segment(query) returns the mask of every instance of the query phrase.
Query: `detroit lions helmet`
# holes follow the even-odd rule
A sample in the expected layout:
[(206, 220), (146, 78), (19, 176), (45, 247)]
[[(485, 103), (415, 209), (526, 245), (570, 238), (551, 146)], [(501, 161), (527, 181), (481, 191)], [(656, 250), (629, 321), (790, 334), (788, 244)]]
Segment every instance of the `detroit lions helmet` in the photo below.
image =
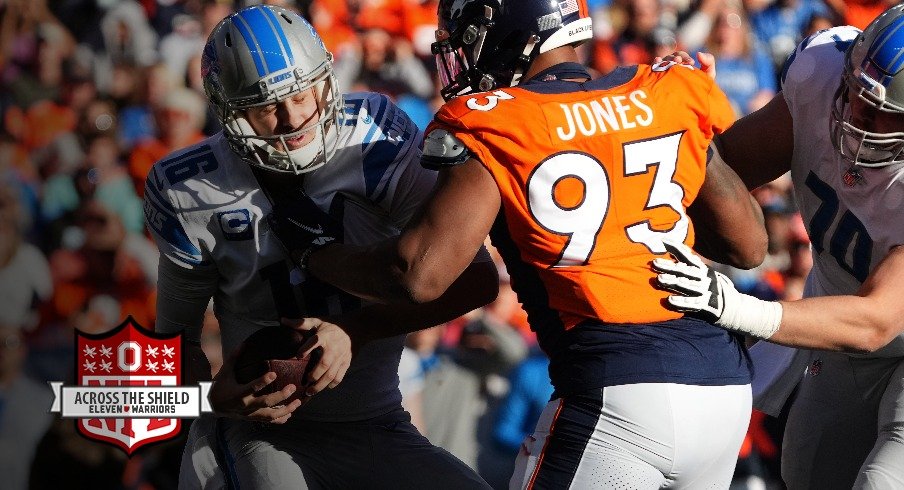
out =
[[(870, 24), (854, 41), (846, 51), (843, 77), (844, 83), (833, 105), (832, 130), (834, 147), (841, 155), (855, 164), (866, 167), (880, 167), (904, 162), (904, 3), (888, 9)], [(856, 96), (871, 110), (901, 116), (901, 131), (881, 133), (870, 131), (855, 124), (850, 102)]]
[(432, 49), (436, 59), (442, 85), (441, 94), (445, 100), (476, 91), (487, 91), (501, 86), (505, 87), (516, 86), (535, 58), (540, 54), (565, 45), (576, 45), (592, 38), (592, 25), (585, 0), (441, 0), (439, 4), (439, 27)]
[[(224, 133), (232, 149), (251, 164), (272, 171), (296, 174), (312, 171), (327, 162), (335, 152), (343, 115), (343, 102), (332, 68), (332, 57), (309, 23), (296, 13), (280, 7), (265, 5), (254, 5), (240, 10), (221, 21), (210, 34), (202, 55), (202, 73), (204, 89), (224, 129)], [(288, 133), (269, 136), (258, 135), (247, 120), (245, 109), (277, 103), (306, 90), (312, 90), (318, 104), (319, 117), (317, 121)], [(317, 134), (310, 143), (300, 148), (290, 150), (286, 142), (312, 131)]]

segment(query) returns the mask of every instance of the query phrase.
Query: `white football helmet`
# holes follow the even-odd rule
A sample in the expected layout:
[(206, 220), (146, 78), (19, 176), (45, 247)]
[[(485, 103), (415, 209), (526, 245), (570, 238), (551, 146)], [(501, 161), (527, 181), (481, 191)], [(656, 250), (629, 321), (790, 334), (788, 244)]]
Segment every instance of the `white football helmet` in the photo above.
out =
[[(844, 83), (834, 102), (831, 126), (834, 146), (841, 155), (855, 164), (866, 167), (880, 167), (904, 162), (904, 3), (890, 8), (873, 21), (854, 41), (845, 54)], [(853, 97), (857, 97), (873, 110), (899, 115), (902, 122), (901, 130), (883, 133), (869, 131), (854, 124), (850, 101)]]
[[(202, 73), (204, 89), (223, 127), (231, 148), (251, 164), (272, 171), (299, 174), (311, 171), (325, 164), (335, 152), (338, 140), (338, 131), (343, 123), (343, 102), (332, 68), (332, 57), (310, 24), (292, 10), (269, 5), (254, 5), (240, 10), (221, 21), (210, 34), (202, 55)], [(319, 120), (289, 133), (267, 136), (257, 135), (246, 118), (245, 109), (276, 103), (312, 87), (318, 104)], [(312, 131), (317, 135), (308, 145), (290, 151), (286, 141)]]

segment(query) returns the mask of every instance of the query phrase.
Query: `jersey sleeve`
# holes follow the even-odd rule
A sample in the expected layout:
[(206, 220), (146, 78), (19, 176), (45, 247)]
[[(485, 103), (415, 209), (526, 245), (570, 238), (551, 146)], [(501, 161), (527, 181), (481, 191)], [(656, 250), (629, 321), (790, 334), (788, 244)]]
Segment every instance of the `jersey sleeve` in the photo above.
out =
[(186, 340), (196, 343), (200, 342), (201, 331), (203, 326), (204, 316), (211, 299), (217, 290), (217, 278), (213, 271), (205, 271), (201, 273), (178, 266), (175, 262), (168, 260), (160, 260), (158, 267), (158, 290), (156, 302), (156, 314), (155, 331), (163, 333), (185, 332)]
[(723, 132), (734, 123), (736, 119), (736, 115), (727, 97), (717, 84), (711, 82), (709, 96), (709, 113), (708, 128), (704, 128), (710, 139), (714, 136)]
[(394, 223), (401, 228), (408, 222), (416, 210), (426, 199), (431, 192), (436, 179), (436, 172), (424, 168), (420, 165), (422, 133), (406, 113), (399, 108), (386, 96), (377, 94), (368, 94), (364, 101), (364, 110), (373, 120), (364, 139), (362, 152), (365, 192), (369, 199), (388, 213)]
[(146, 224), (162, 256), (180, 266), (187, 269), (198, 269), (211, 268), (213, 265), (198, 239), (187, 232), (187, 223), (174, 205), (170, 196), (170, 190), (160, 168), (167, 163), (165, 161), (159, 163), (152, 168), (145, 182), (144, 212)]
[[(472, 135), (472, 130), (465, 125), (464, 118), (468, 111), (461, 104), (463, 98), (458, 98), (451, 101), (446, 104), (440, 109), (425, 132), (428, 134), (435, 129), (444, 129), (464, 144), (467, 148), (471, 156), (475, 158), (485, 166), (492, 161), (492, 157), (488, 148), (477, 138)], [(486, 113), (485, 116), (489, 117)]]
[(161, 168), (167, 164), (163, 161), (152, 168), (145, 182), (145, 220), (161, 255), (158, 265), (157, 297), (155, 331), (167, 333), (185, 331), (187, 340), (199, 342), (204, 313), (218, 286), (217, 271), (201, 243), (186, 231), (191, 229), (178, 211), (171, 198), (166, 176), (162, 175)]

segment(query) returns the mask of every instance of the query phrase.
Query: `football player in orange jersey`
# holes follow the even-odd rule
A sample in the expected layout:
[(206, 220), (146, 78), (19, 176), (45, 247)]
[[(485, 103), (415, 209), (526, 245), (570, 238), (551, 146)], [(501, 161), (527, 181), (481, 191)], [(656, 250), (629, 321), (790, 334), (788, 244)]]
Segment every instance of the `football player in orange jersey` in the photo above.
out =
[(749, 360), (741, 338), (709, 323), (664, 308), (666, 293), (652, 289), (651, 259), (665, 256), (664, 239), (694, 244), (696, 224), (706, 235), (708, 257), (746, 268), (759, 264), (765, 254), (766, 238), (758, 208), (737, 176), (711, 153), (710, 140), (734, 121), (728, 100), (704, 73), (672, 63), (623, 67), (595, 80), (579, 62), (574, 46), (592, 37), (584, 1), (444, 0), (440, 2), (440, 27), (434, 47), (443, 81), (442, 95), (448, 100), (427, 132), (422, 163), (441, 172), (432, 197), (399, 237), (368, 248), (323, 241), (317, 217), (297, 216), (284, 226), (293, 228), (292, 253), (307, 272), (358, 296), (378, 301), (426, 302), (442, 293), (471, 261), (488, 232), (502, 256), (542, 348), (548, 354), (555, 394), (518, 457), (512, 488), (727, 488), (750, 415)]

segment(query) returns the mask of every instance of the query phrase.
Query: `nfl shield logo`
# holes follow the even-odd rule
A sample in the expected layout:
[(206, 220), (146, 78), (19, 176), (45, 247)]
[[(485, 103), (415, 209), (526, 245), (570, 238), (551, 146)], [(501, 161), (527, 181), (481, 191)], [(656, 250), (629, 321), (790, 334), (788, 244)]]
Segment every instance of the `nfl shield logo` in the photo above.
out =
[[(182, 346), (181, 333), (165, 336), (147, 330), (139, 326), (130, 315), (122, 324), (107, 333), (96, 335), (87, 334), (77, 331), (77, 363), (78, 385), (85, 386), (176, 386), (181, 384)], [(79, 418), (76, 423), (79, 432), (87, 438), (107, 443), (120, 448), (130, 456), (137, 448), (156, 442), (161, 442), (176, 437), (181, 429), (181, 419), (141, 418), (98, 418)], [(134, 401), (122, 399), (121, 411), (128, 412), (135, 409)]]

